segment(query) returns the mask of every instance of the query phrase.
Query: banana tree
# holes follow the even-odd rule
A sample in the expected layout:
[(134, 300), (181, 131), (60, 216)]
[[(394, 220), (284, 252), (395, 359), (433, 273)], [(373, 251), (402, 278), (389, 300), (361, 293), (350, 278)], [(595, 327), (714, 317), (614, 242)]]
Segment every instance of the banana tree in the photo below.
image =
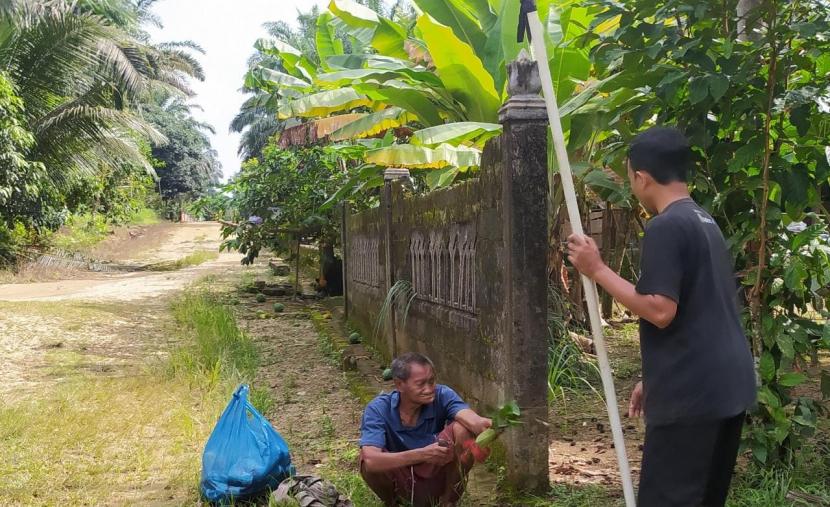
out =
[[(297, 118), (310, 124), (336, 114), (357, 113), (361, 116), (332, 133), (331, 140), (344, 141), (380, 135), (385, 131), (405, 126), (411, 128), (396, 143), (367, 152), (366, 163), (443, 171), (441, 177), (431, 176), (429, 183), (439, 186), (452, 183), (457, 175), (476, 167), (485, 141), (500, 132), (498, 109), (506, 97), (506, 62), (515, 58), (521, 48), (515, 37), (520, 0), (489, 1), (477, 0), (414, 0), (417, 19), (411, 30), (350, 0), (331, 0), (329, 11), (318, 17), (316, 39), (321, 63), (317, 69), (297, 50), (280, 41), (259, 41), (256, 48), (281, 63), (280, 69), (253, 68), (246, 78), (246, 85), (270, 91), (272, 98), (270, 105), (280, 119)], [(587, 47), (576, 47), (572, 42), (585, 34), (592, 17), (591, 13), (569, 1), (548, 0), (539, 4), (549, 29), (547, 35), (553, 74), (561, 100), (569, 96), (589, 78), (590, 66)], [(338, 31), (346, 33), (359, 53), (345, 54), (336, 36)], [(455, 156), (459, 152), (476, 154), (476, 161), (464, 156), (461, 166)], [(589, 95), (597, 89), (588, 87)]]

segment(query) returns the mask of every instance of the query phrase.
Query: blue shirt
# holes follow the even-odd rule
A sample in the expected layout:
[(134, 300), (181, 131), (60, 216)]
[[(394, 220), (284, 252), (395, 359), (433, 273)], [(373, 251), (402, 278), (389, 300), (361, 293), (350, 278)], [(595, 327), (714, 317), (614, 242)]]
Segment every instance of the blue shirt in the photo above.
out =
[(435, 398), (432, 403), (422, 406), (416, 426), (407, 427), (402, 424), (399, 411), (400, 393), (396, 391), (379, 395), (367, 405), (362, 420), (360, 446), (373, 446), (392, 452), (400, 452), (425, 447), (436, 442), (436, 437), (444, 428), (448, 422), (453, 420), (458, 412), (469, 407), (452, 388), (438, 384), (435, 389)]

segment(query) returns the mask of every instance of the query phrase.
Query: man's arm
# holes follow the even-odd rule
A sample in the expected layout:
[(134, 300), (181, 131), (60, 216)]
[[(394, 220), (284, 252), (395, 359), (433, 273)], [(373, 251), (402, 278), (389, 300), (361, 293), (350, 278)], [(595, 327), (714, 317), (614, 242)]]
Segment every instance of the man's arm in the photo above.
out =
[(467, 408), (461, 410), (454, 415), (454, 420), (457, 421), (475, 435), (478, 435), (492, 426), (492, 422), (490, 419), (479, 416), (476, 412), (471, 409)]
[(441, 465), (451, 462), (454, 456), (453, 451), (450, 447), (442, 447), (436, 443), (426, 447), (400, 452), (384, 452), (380, 448), (372, 446), (362, 446), (364, 471), (371, 473), (379, 473), (403, 467), (413, 466), (425, 462)]
[(600, 285), (615, 299), (637, 315), (662, 329), (671, 324), (677, 312), (677, 303), (669, 297), (657, 294), (641, 294), (637, 292), (634, 285), (621, 277), (602, 262), (596, 243), (592, 239), (586, 236), (571, 235), (568, 239), (568, 259), (580, 273), (584, 274)]

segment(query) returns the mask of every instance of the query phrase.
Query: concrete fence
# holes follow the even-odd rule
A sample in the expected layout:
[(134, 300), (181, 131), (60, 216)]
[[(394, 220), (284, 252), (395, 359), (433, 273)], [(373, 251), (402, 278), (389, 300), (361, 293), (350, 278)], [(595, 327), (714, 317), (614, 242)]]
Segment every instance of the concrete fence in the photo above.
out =
[[(410, 350), (428, 355), (436, 364), (439, 381), (455, 388), (479, 411), (486, 411), (514, 399), (523, 411), (523, 424), (506, 434), (508, 482), (517, 489), (542, 491), (548, 487), (547, 382), (548, 331), (547, 326), (547, 124), (536, 64), (523, 58), (508, 65), (510, 97), (499, 112), (504, 133), (486, 144), (477, 178), (422, 196), (412, 196), (401, 178), (406, 171), (388, 170), (379, 207), (357, 214), (344, 213), (345, 292), (347, 317), (387, 359)], [(389, 289), (404, 280), (413, 289), (388, 312), (381, 314)]]

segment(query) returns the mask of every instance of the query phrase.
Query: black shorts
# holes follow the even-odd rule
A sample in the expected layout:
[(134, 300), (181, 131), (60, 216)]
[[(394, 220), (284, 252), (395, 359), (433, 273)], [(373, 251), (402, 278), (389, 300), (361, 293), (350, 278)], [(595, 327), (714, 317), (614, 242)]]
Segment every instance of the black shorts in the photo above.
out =
[(642, 467), (638, 497), (638, 507), (719, 507), (725, 504), (736, 460), (745, 413), (731, 418), (715, 421), (689, 424), (647, 425), (644, 446)]

